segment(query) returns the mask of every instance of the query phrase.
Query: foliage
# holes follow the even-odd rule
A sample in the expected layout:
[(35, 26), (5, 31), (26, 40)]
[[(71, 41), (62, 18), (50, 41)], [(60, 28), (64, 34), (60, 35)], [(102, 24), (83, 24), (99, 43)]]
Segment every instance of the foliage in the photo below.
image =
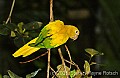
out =
[[(26, 42), (27, 41), (35, 37), (40, 33), (38, 32), (34, 32), (37, 30), (41, 28), (42, 24), (43, 23), (35, 21), (33, 22), (32, 22), (25, 24), (22, 22), (18, 23), (17, 25), (13, 23), (11, 23), (5, 24), (5, 23), (0, 25), (0, 34), (2, 35), (6, 35), (14, 38), (13, 41), (14, 39), (14, 44), (18, 47), (19, 47), (25, 44)], [(19, 44), (20, 43), (22, 44)]]
[[(12, 72), (13, 71), (8, 70), (9, 77), (8, 75), (4, 75), (3, 78), (23, 78), (19, 76)], [(39, 71), (42, 69), (38, 69), (38, 70), (27, 75), (26, 74), (26, 78), (31, 78), (35, 76), (36, 76), (36, 75), (38, 72)]]
[[(84, 66), (84, 71), (79, 70), (81, 69), (76, 69), (76, 68), (72, 70), (70, 67), (66, 66), (65, 65), (65, 69), (64, 66), (62, 64), (57, 66), (57, 70), (58, 71), (54, 72), (53, 78), (55, 76), (57, 76), (57, 78), (67, 78), (67, 75), (70, 76), (70, 78), (82, 78), (80, 77), (88, 78), (92, 78), (92, 75), (90, 75), (91, 69), (90, 71), (90, 66), (98, 63), (92, 62), (89, 61), (89, 63), (86, 59), (85, 61)], [(93, 49), (88, 48), (90, 49), (85, 49), (86, 52), (90, 54), (90, 59), (91, 61), (92, 57), (98, 54), (101, 54), (99, 52), (95, 50)], [(8, 75), (4, 75), (3, 78), (23, 78), (19, 76), (12, 72), (13, 71), (8, 70), (9, 77)], [(35, 76), (36, 76), (36, 75), (38, 72), (39, 71), (42, 69), (39, 69), (36, 71), (26, 75), (26, 78), (31, 78)], [(92, 51), (94, 50), (94, 52)], [(67, 71), (67, 74), (66, 73)]]

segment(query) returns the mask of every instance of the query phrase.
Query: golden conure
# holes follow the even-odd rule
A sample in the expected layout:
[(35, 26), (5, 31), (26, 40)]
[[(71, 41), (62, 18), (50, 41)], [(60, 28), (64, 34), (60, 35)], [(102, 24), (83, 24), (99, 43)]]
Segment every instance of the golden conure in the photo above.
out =
[(33, 53), (42, 48), (44, 48), (48, 49), (57, 47), (65, 43), (66, 43), (66, 41), (70, 38), (74, 40), (75, 40), (77, 39), (80, 32), (79, 32), (78, 28), (74, 27), (76, 26), (68, 25), (64, 25), (64, 24), (63, 22), (59, 20), (56, 20), (52, 22), (48, 22), (50, 23), (46, 25), (41, 31), (39, 35), (39, 36), (32, 40), (16, 51), (13, 55), (14, 57), (18, 57), (20, 56), (25, 57), (32, 54)]

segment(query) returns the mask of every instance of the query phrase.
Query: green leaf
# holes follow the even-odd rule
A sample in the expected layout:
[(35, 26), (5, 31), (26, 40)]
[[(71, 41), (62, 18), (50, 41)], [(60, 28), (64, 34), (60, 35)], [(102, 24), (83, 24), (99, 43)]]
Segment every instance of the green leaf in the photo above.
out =
[(29, 36), (34, 38), (38, 36), (40, 34), (34, 31), (29, 31)]
[(14, 31), (17, 27), (17, 25), (13, 23), (7, 23), (9, 24), (4, 24), (4, 26), (5, 26), (12, 31)]
[(85, 72), (85, 75), (88, 75), (90, 72), (90, 66), (88, 62), (88, 61), (85, 60), (84, 68)]
[(9, 24), (4, 24), (2, 25), (1, 23), (0, 28), (0, 34), (3, 35), (8, 35), (12, 33), (10, 32), (16, 30), (14, 29), (18, 27), (13, 23), (7, 23)]
[[(4, 75), (3, 78), (11, 78), (7, 75)], [(0, 78), (2, 78), (1, 76)]]
[(10, 29), (9, 29), (4, 25), (0, 25), (0, 34), (2, 35), (6, 35), (10, 34)]
[(71, 71), (70, 72), (70, 78), (73, 78), (75, 76), (76, 72), (77, 71), (73, 70)]
[(24, 23), (23, 22), (19, 22), (21, 23), (18, 23), (18, 31), (23, 34), (25, 32), (25, 28), (24, 30), (23, 28)]
[(16, 35), (14, 31), (11, 31), (11, 37), (15, 37)]
[(38, 71), (33, 72), (30, 74), (26, 75), (26, 78), (31, 78), (36, 76), (36, 75), (41, 69), (36, 70)]
[(80, 69), (78, 69), (77, 71), (76, 69), (76, 74), (74, 78), (81, 78), (82, 77), (82, 73)]
[(58, 71), (57, 76), (59, 78), (68, 78), (66, 77), (66, 73), (67, 71), (67, 75), (69, 75), (70, 71), (70, 68), (66, 66), (65, 65), (66, 71), (65, 73), (65, 71), (64, 67), (61, 63), (61, 65), (58, 65), (57, 68)]
[(91, 48), (88, 48), (84, 50), (92, 56), (90, 57), (92, 57), (97, 54), (99, 54), (99, 52)]
[(12, 71), (8, 70), (8, 75), (9, 73), (10, 78), (23, 78), (13, 73)]
[(2, 78), (2, 74), (0, 74), (0, 78)]
[(15, 37), (14, 39), (14, 43), (17, 47), (21, 47), (22, 46), (30, 40), (30, 37)]
[(35, 21), (24, 25), (23, 28), (25, 28), (27, 30), (39, 29), (42, 25), (42, 22), (39, 22)]

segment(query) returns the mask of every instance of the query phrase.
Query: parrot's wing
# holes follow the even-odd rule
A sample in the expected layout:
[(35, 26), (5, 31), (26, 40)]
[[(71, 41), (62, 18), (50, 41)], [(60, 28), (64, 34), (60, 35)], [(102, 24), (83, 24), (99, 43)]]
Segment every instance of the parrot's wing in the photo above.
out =
[[(35, 47), (39, 47), (40, 44), (40, 47), (42, 43), (44, 40), (47, 41), (44, 39), (48, 38), (47, 39), (51, 40), (50, 36), (52, 36), (54, 34), (58, 33), (58, 32), (62, 30), (60, 29), (64, 29), (64, 23), (62, 21), (58, 20), (54, 21), (56, 22), (51, 22), (44, 27), (41, 31), (38, 37), (38, 38), (35, 43), (30, 44), (30, 46)], [(44, 47), (44, 44), (43, 45)]]
[(35, 43), (29, 44), (29, 46), (34, 47), (39, 47), (39, 44), (41, 47), (41, 45), (45, 46), (42, 44), (42, 42), (46, 37), (49, 37), (47, 35), (49, 31), (48, 29), (47, 31), (45, 26), (41, 31), (38, 37), (38, 38)]

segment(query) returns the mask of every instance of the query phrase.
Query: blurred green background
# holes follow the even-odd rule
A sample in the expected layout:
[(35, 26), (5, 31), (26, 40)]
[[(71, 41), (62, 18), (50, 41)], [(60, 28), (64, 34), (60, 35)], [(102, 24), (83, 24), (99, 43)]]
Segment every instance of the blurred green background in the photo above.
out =
[[(69, 40), (66, 44), (70, 50), (73, 61), (74, 61), (78, 64), (82, 71), (83, 70), (84, 59), (88, 59), (85, 53), (84, 49), (87, 48), (93, 48), (100, 52), (104, 53), (104, 55), (102, 56), (97, 56), (92, 59), (101, 65), (95, 65), (91, 67), (93, 71), (103, 71), (101, 70), (110, 71), (115, 71), (119, 72), (120, 70), (120, 41), (120, 22), (119, 24), (120, 18), (120, 0), (54, 0), (54, 8), (53, 6), (54, 14), (54, 19), (58, 19), (63, 20), (65, 24), (69, 24), (77, 26), (81, 32), (79, 38), (75, 41)], [(24, 61), (29, 60), (38, 56), (41, 54), (41, 51), (44, 52), (47, 50), (42, 50), (35, 53), (25, 58), (20, 57), (15, 59), (12, 55), (17, 49), (31, 39), (35, 37), (39, 34), (40, 30), (45, 25), (49, 22), (49, 0), (16, 0), (15, 6), (14, 9), (11, 20), (13, 24), (14, 23), (17, 24), (21, 22), (25, 22), (23, 23), (26, 24), (34, 21), (38, 21), (43, 23), (39, 30), (38, 28), (27, 35), (31, 36), (23, 43), (18, 41), (21, 41), (19, 40), (15, 40), (19, 42), (15, 44), (14, 43), (14, 38), (12, 38), (8, 35), (0, 35), (0, 74), (4, 75), (7, 74), (7, 70), (11, 70), (12, 71), (18, 75), (25, 77), (25, 75), (31, 73), (39, 68), (43, 69), (36, 75), (36, 78), (40, 78), (38, 77), (44, 78), (46, 77), (47, 57), (47, 55), (27, 64), (19, 64), (20, 61)], [(12, 1), (13, 0), (0, 0), (0, 23), (2, 24), (7, 18), (11, 7)], [(54, 69), (61, 63), (57, 49), (52, 49), (51, 56), (51, 65)], [(120, 78), (117, 76), (95, 76), (95, 78), (97, 77), (104, 78)], [(64, 57), (68, 59), (68, 56), (64, 49), (64, 45), (61, 46), (63, 53)], [(37, 32), (35, 34), (31, 33), (33, 32)]]

